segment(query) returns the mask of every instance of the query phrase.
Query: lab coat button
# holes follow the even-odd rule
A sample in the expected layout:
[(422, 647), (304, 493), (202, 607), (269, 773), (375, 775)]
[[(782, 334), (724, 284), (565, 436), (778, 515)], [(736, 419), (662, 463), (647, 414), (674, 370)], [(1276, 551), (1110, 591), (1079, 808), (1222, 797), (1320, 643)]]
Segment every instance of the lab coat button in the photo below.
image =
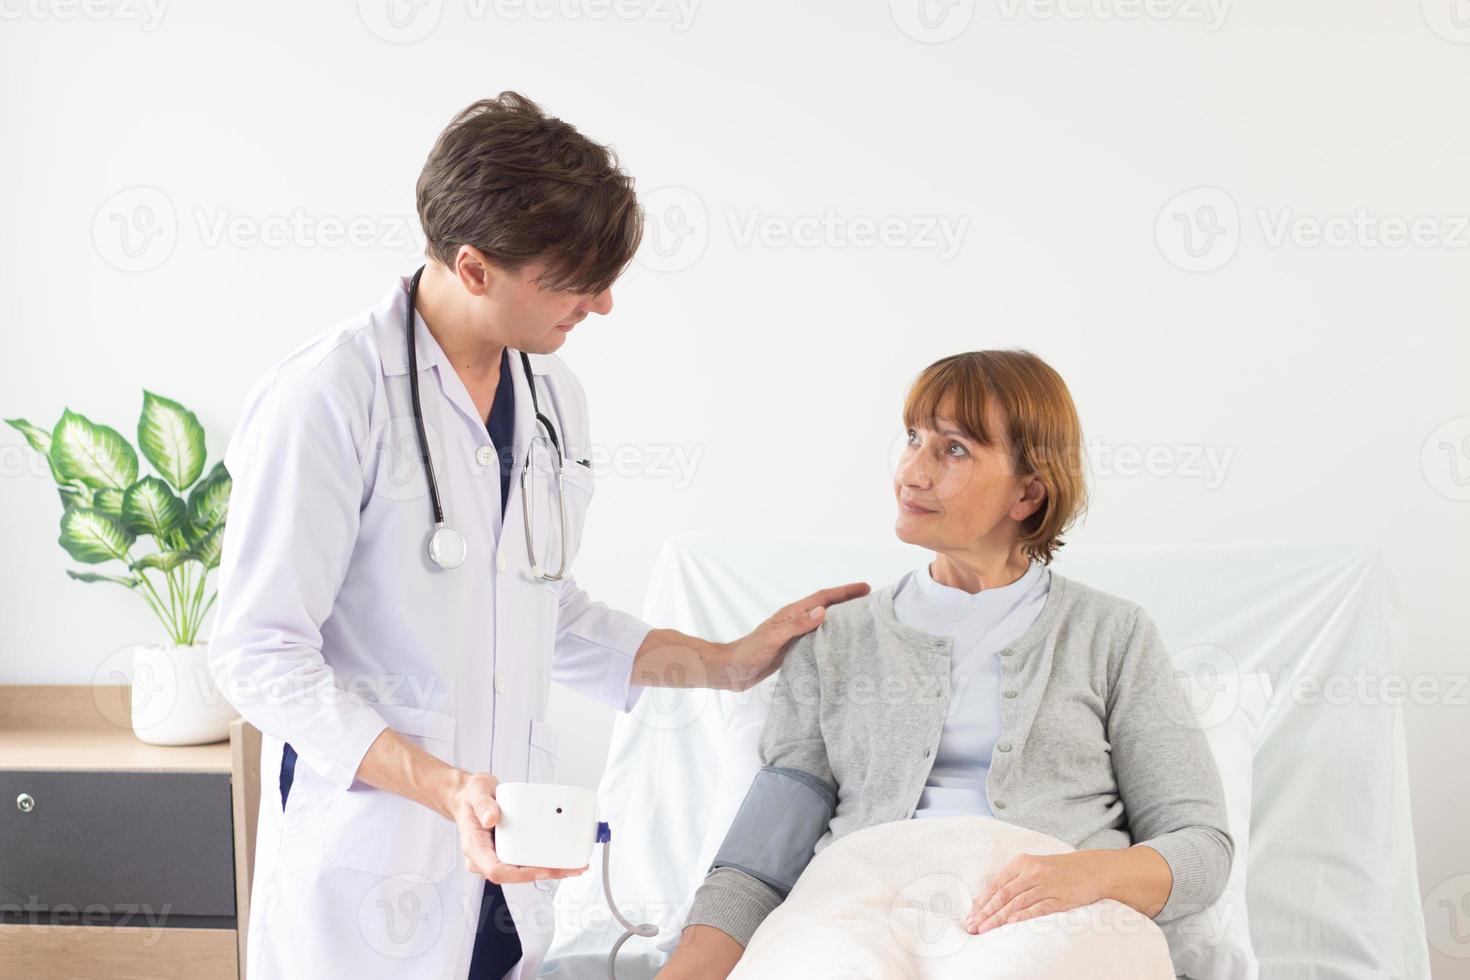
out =
[(477, 462), (484, 466), (490, 466), (496, 461), (496, 452), (493, 446), (482, 446), (476, 450), (476, 458)]
[(502, 553), (497, 555), (496, 560), (496, 566), (498, 570), (503, 572), (506, 568), (507, 563), (504, 554)]
[(497, 693), (505, 693), (506, 689), (506, 685), (503, 677), (498, 671), (494, 678), (494, 686)]

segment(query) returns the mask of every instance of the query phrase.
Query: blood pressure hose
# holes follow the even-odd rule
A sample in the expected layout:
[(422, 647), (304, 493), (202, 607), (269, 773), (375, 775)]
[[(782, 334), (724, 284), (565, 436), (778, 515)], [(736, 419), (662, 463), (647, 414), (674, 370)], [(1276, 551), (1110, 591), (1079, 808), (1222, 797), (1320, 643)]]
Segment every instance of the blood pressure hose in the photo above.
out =
[(647, 938), (655, 937), (659, 931), (657, 926), (648, 923), (635, 925), (622, 915), (613, 899), (609, 878), (611, 827), (605, 822), (600, 822), (598, 826), (596, 842), (603, 844), (602, 863), (602, 882), (606, 902), (614, 917), (626, 930), (613, 946), (608, 957), (608, 980), (616, 980), (615, 964), (618, 953), (623, 944), (634, 935)]

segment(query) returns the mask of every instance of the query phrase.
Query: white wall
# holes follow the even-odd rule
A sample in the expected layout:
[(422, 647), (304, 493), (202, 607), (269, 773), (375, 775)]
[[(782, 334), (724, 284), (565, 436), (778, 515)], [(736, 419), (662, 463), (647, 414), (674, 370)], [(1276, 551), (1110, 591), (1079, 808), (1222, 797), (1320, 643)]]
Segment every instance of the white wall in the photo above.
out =
[[(1350, 538), (1380, 544), (1397, 573), (1411, 630), (1404, 672), (1431, 677), (1442, 696), (1406, 709), (1421, 873), (1439, 977), (1469, 976), (1470, 892), (1465, 743), (1470, 521), (1470, 338), (1467, 316), (1470, 31), (1451, 18), (1453, 1), (1234, 3), (1223, 0), (932, 0), (926, 29), (914, 0), (786, 3), (775, 0), (422, 0), (395, 33), (382, 0), (329, 4), (136, 1), (0, 0), (0, 203), (0, 414), (51, 424), (66, 405), (130, 432), (145, 387), (184, 401), (205, 420), (217, 459), (248, 385), (288, 348), (377, 297), (414, 262), (413, 183), (435, 133), (473, 98), (516, 87), (619, 150), (652, 210), (648, 249), (618, 288), (615, 313), (578, 330), (564, 352), (589, 389), (597, 443), (635, 448), (654, 472), (602, 478), (578, 578), (612, 603), (637, 610), (657, 548), (668, 533), (710, 526), (885, 539), (892, 523), (886, 461), (905, 384), (931, 359), (963, 349), (1024, 345), (1050, 360), (1069, 381), (1096, 449), (1095, 507), (1075, 540), (1093, 543)], [(9, 428), (0, 433), (0, 683), (87, 682), (110, 651), (161, 636), (138, 601), (116, 588), (71, 583), (56, 537), (59, 508), (44, 469)], [(561, 724), (579, 724), (573, 777), (596, 779), (607, 721), (557, 694)], [(162, 232), (130, 259), (115, 221), (147, 217)], [(1312, 227), (1361, 212), (1387, 227), (1349, 226), (1339, 245), (1313, 243)], [(698, 455), (692, 482), (657, 472), (660, 446)], [(1225, 230), (1197, 260), (1184, 251), (1183, 220), (1201, 245), (1209, 204)], [(296, 214), (303, 228), (270, 245), (250, 236)], [(853, 223), (886, 221), (894, 242), (867, 244)], [(344, 246), (328, 225), (357, 218), (364, 240)], [(1127, 449), (1154, 450), (1152, 473), (1127, 470)], [(1396, 223), (1418, 219), (1419, 242), (1395, 247)]]

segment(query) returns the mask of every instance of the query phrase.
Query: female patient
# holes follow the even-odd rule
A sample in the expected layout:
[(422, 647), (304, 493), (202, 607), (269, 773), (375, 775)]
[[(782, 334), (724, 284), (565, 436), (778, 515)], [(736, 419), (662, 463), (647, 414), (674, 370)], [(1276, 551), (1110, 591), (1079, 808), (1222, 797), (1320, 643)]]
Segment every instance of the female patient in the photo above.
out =
[(882, 822), (937, 816), (974, 815), (1005, 820), (1055, 837), (1077, 848), (1074, 853), (1019, 856), (979, 889), (963, 925), (971, 933), (1112, 898), (1162, 922), (1212, 905), (1224, 886), (1233, 855), (1218, 772), (1154, 625), (1140, 607), (1056, 574), (1047, 567), (1085, 501), (1080, 427), (1068, 389), (1055, 370), (1027, 351), (980, 351), (949, 357), (926, 368), (910, 390), (902, 412), (908, 440), (895, 475), (898, 537), (935, 552), (933, 561), (869, 596), (833, 608), (819, 630), (796, 641), (782, 666), (761, 741), (761, 769), (696, 899), (685, 931), (660, 980), (727, 976), (763, 919), (780, 904), (812, 856), (836, 838)]

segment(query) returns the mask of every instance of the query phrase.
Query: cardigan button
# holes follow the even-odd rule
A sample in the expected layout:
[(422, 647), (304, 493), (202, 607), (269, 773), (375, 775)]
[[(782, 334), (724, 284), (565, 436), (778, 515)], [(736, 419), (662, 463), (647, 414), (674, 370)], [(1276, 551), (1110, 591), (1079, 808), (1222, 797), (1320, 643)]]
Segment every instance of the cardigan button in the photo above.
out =
[(1004, 697), (1008, 699), (1013, 699), (1018, 696), (1018, 692), (1014, 690), (1008, 690), (1004, 692)]
[(1011, 743), (1008, 740), (999, 742), (997, 745), (998, 750), (1002, 752), (1009, 752), (1012, 747)]
[(996, 810), (1002, 810), (1006, 808), (1006, 803), (1001, 800), (997, 800), (993, 802)]
[(1013, 651), (1009, 649), (1005, 649), (1000, 652), (1000, 656), (1005, 657), (1010, 657), (1013, 655)]

